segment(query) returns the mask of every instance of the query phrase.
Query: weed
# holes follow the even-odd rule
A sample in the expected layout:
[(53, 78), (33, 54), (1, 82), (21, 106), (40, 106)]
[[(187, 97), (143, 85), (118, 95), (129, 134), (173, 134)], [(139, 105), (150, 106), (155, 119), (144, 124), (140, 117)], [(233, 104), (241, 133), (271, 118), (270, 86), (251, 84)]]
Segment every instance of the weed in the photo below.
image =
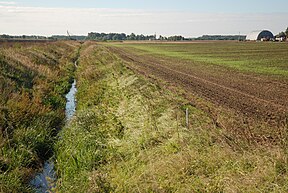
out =
[(0, 52), (0, 114), (0, 169), (0, 192), (31, 192), (32, 188), (29, 185), (29, 181), (45, 160), (49, 158), (53, 153), (53, 145), (55, 141), (55, 136), (63, 124), (65, 103), (65, 94), (69, 88), (69, 82), (73, 76), (74, 65), (70, 61), (71, 56), (67, 53), (73, 52), (74, 48), (62, 42), (47, 44), (29, 44), (29, 45), (18, 43), (11, 47), (1, 47)]
[[(278, 146), (270, 146), (266, 148), (260, 146), (250, 145), (243, 141), (230, 146), (224, 139), (230, 132), (217, 126), (217, 120), (211, 119), (210, 115), (198, 109), (186, 100), (150, 82), (126, 68), (125, 63), (110, 52), (105, 46), (85, 43), (80, 54), (79, 67), (76, 74), (79, 83), (77, 96), (78, 108), (76, 115), (69, 126), (61, 131), (59, 141), (56, 146), (57, 152), (57, 161), (56, 165), (59, 178), (57, 191), (64, 192), (201, 192), (287, 192), (285, 161), (285, 152)], [(185, 124), (185, 111), (188, 107), (189, 111), (189, 130)], [(247, 148), (243, 148), (244, 144)]]

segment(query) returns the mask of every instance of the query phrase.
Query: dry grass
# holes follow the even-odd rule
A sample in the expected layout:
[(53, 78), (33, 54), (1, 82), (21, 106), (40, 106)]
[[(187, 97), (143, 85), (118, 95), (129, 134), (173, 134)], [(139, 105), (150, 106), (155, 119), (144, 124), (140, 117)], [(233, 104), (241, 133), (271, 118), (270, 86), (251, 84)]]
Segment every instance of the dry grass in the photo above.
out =
[(62, 125), (65, 116), (64, 112), (65, 104), (65, 94), (69, 89), (70, 81), (73, 76), (73, 58), (78, 49), (62, 42), (56, 42), (54, 43), (17, 43), (5, 45), (1, 45), (0, 52), (0, 150), (0, 192), (31, 192), (32, 188), (29, 185), (29, 181), (32, 175), (41, 167), (41, 163), (51, 155), (53, 150), (53, 145), (57, 131)]
[[(230, 135), (229, 131), (217, 126), (216, 122), (206, 113), (190, 105), (188, 101), (163, 88), (156, 85), (137, 75), (127, 68), (123, 62), (101, 45), (85, 44), (81, 54), (79, 66), (77, 71), (78, 87), (78, 111), (72, 123), (61, 132), (61, 138), (56, 147), (57, 151), (57, 166), (60, 179), (58, 183), (58, 191), (63, 192), (287, 192), (287, 153), (284, 147), (275, 145), (263, 146), (259, 144), (251, 144), (244, 142), (231, 145), (226, 138)], [(190, 117), (189, 130), (185, 126), (185, 109), (189, 107)]]

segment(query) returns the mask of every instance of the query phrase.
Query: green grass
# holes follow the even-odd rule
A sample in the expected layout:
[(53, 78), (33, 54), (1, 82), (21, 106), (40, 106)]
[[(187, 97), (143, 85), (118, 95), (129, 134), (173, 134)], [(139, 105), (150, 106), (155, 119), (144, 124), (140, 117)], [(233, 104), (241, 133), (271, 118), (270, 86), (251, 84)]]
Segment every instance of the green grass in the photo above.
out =
[(7, 46), (1, 47), (0, 52), (0, 137), (0, 192), (29, 192), (33, 191), (28, 182), (38, 169), (41, 168), (41, 164), (53, 154), (53, 146), (55, 142), (55, 137), (59, 129), (63, 126), (65, 103), (66, 103), (65, 96), (69, 89), (71, 80), (73, 80), (73, 73), (74, 69), (73, 58), (77, 51), (77, 46), (60, 42), (45, 44), (46, 43), (37, 44), (18, 44), (11, 47)]
[[(86, 42), (80, 50), (76, 42), (54, 42), (47, 44), (16, 44), (11, 47), (0, 47), (0, 192), (32, 192), (29, 181), (37, 169), (41, 168), (41, 163), (55, 153), (56, 167), (58, 178), (56, 192), (267, 192), (288, 192), (288, 165), (286, 136), (286, 130), (279, 134), (280, 143), (251, 143), (244, 138), (252, 135), (265, 137), (267, 131), (278, 133), (265, 125), (253, 129), (243, 123), (241, 131), (235, 131), (231, 128), (221, 127), (216, 123), (228, 118), (219, 113), (215, 122), (211, 115), (197, 108), (181, 96), (180, 88), (175, 92), (169, 91), (164, 85), (153, 82), (131, 71), (126, 63), (109, 50), (106, 45), (118, 46), (141, 57), (156, 56), (160, 59), (171, 59), (177, 65), (194, 65), (225, 68), (246, 73), (262, 74), (287, 79), (287, 44), (269, 43), (248, 43), (230, 42), (226, 43), (160, 44), (97, 44)], [(77, 111), (71, 122), (62, 129), (64, 118), (65, 96), (75, 75), (77, 82)], [(186, 128), (185, 112), (189, 108), (189, 128)], [(78, 66), (76, 73), (73, 63), (79, 56)], [(209, 103), (203, 108), (210, 108)]]
[(240, 71), (261, 74), (271, 75), (288, 78), (288, 69), (287, 62), (288, 58), (287, 54), (288, 48), (288, 44), (284, 43), (263, 43), (258, 42), (254, 43), (240, 42), (212, 42), (210, 43), (175, 44), (171, 43), (157, 44), (114, 44), (114, 45), (134, 51), (141, 56), (145, 57), (146, 54), (149, 54), (168, 57), (197, 62), (203, 65), (216, 65), (229, 68)]
[[(283, 147), (276, 146), (246, 145), (244, 149), (241, 145), (227, 143), (227, 131), (216, 126), (213, 120), (204, 112), (191, 106), (188, 101), (153, 83), (134, 73), (119, 59), (104, 46), (86, 42), (80, 54), (79, 67), (76, 74), (78, 91), (77, 96), (77, 113), (70, 123), (60, 133), (60, 139), (56, 145), (56, 166), (59, 179), (57, 186), (57, 191), (62, 192), (284, 192), (288, 191), (287, 180), (288, 176), (287, 153)], [(189, 117), (190, 123), (188, 130), (185, 125), (185, 111), (187, 107), (190, 113)]]

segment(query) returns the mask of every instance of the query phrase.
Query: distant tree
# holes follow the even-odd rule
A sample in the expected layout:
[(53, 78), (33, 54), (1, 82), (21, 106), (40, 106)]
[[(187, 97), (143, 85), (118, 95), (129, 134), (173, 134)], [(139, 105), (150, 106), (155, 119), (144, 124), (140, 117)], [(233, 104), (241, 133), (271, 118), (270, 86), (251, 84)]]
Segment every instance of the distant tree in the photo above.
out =
[(193, 39), (196, 40), (244, 40), (246, 36), (240, 35), (241, 36), (237, 35), (203, 35), (203, 36)]
[[(105, 41), (110, 40), (118, 41), (129, 40), (156, 40), (156, 36), (154, 35), (142, 35), (144, 34), (137, 35), (133, 33), (129, 34), (131, 35), (127, 35), (124, 33), (108, 33), (110, 34), (105, 33), (89, 32), (87, 38), (83, 36), (83, 40), (84, 39), (91, 40)], [(185, 38), (181, 36), (173, 36), (169, 37), (169, 40), (173, 41), (177, 41), (184, 40)], [(168, 38), (164, 36), (160, 36), (159, 39), (162, 40), (168, 40)], [(58, 39), (61, 37), (59, 36), (52, 36)], [(81, 38), (82, 38), (82, 36), (80, 37), (80, 36), (76, 38)], [(65, 35), (64, 37), (66, 37)]]
[(0, 34), (0, 38), (6, 39), (10, 38), (10, 36), (5, 34), (1, 35)]
[(175, 35), (176, 36), (172, 36), (168, 37), (168, 40), (171, 41), (181, 41), (185, 39), (184, 37)]
[(121, 40), (126, 40), (127, 37), (125, 33), (122, 33), (120, 34)]
[(275, 36), (277, 37), (286, 37), (286, 36), (285, 32), (281, 32), (277, 35)]
[(286, 36), (287, 38), (288, 36), (288, 26), (285, 32)]
[(130, 37), (129, 35), (129, 40), (136, 40), (136, 35), (133, 33), (131, 33)]

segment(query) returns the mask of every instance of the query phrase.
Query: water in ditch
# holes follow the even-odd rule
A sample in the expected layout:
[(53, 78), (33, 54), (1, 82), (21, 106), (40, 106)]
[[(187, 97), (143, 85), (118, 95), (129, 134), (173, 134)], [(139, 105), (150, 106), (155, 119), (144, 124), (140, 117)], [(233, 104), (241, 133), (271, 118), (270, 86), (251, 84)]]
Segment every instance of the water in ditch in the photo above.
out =
[[(51, 159), (46, 161), (42, 170), (40, 174), (39, 172), (31, 181), (30, 184), (35, 188), (37, 193), (46, 193), (52, 192), (56, 185), (56, 182), (57, 178), (56, 173), (54, 169), (54, 162), (52, 157)], [(66, 121), (68, 123), (73, 116), (75, 112), (76, 108), (76, 100), (75, 96), (77, 91), (76, 84), (76, 80), (74, 80), (74, 81), (71, 88), (69, 92), (66, 96), (66, 105), (65, 109)]]
[(71, 88), (69, 92), (66, 96), (66, 102), (65, 113), (67, 122), (72, 118), (76, 110), (76, 100), (75, 96), (77, 91), (76, 85), (76, 81), (75, 78)]

